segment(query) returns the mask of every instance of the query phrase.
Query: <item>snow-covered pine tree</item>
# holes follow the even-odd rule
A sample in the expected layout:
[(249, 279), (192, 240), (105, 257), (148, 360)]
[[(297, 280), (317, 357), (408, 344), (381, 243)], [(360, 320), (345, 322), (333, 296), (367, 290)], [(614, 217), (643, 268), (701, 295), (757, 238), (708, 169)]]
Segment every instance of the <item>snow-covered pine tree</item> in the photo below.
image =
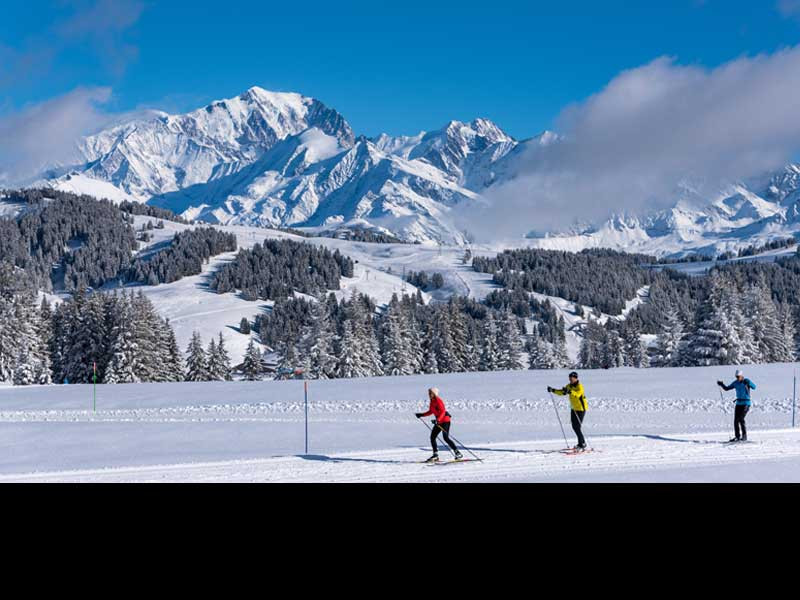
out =
[(556, 359), (554, 355), (552, 345), (540, 335), (538, 329), (535, 328), (526, 345), (529, 358), (529, 369), (551, 369), (556, 368)]
[(396, 296), (393, 296), (384, 318), (383, 345), (382, 355), (383, 361), (383, 370), (386, 375), (409, 375), (413, 373), (413, 366), (408, 345), (407, 323), (405, 318), (405, 314)]
[(135, 295), (131, 295), (129, 299), (130, 308), (134, 323), (134, 336), (136, 343), (136, 349), (135, 374), (139, 381), (150, 382), (159, 380), (160, 362), (159, 344), (160, 340), (159, 332), (162, 322), (150, 300), (141, 291)]
[(185, 380), (185, 376), (184, 361), (177, 342), (175, 334), (168, 319), (165, 319), (162, 324), (161, 333), (161, 338), (162, 358), (164, 367), (161, 381), (178, 382)]
[(195, 331), (187, 348), (186, 352), (187, 356), (186, 361), (186, 381), (192, 381), (196, 382), (209, 380), (208, 365), (208, 359), (202, 345), (202, 341), (199, 332)]
[(592, 369), (601, 368), (603, 364), (603, 346), (605, 338), (605, 329), (595, 319), (590, 317), (583, 329), (583, 338), (581, 342), (578, 361), (581, 369)]
[[(463, 372), (469, 370), (469, 334), (465, 316), (459, 305), (452, 297), (448, 304), (448, 318), (455, 360), (454, 368), (454, 372)], [(521, 342), (518, 347), (521, 353)]]
[(245, 381), (256, 381), (261, 379), (262, 370), (261, 353), (255, 344), (254, 340), (251, 339), (247, 348), (246, 351), (242, 368)]
[(695, 330), (689, 333), (687, 343), (687, 356), (690, 366), (709, 366), (726, 364), (732, 354), (729, 340), (727, 336), (734, 330), (722, 309), (722, 298), (724, 284), (720, 275), (714, 272), (710, 277), (708, 294), (704, 301), (699, 304), (695, 320), (696, 326)]
[(552, 349), (554, 360), (554, 368), (567, 368), (571, 366), (572, 362), (567, 351), (566, 340), (563, 327), (563, 317), (559, 321), (559, 335), (557, 335), (553, 344)]
[(481, 350), (479, 371), (494, 371), (498, 369), (499, 360), (498, 337), (498, 333), (497, 324), (492, 311), (489, 311), (483, 323), (483, 342)]
[(219, 332), (218, 341), (216, 345), (216, 350), (217, 354), (215, 362), (218, 374), (221, 380), (226, 381), (232, 381), (230, 357), (226, 348), (222, 332)]
[(626, 321), (623, 327), (624, 365), (637, 368), (646, 368), (650, 365), (646, 347), (641, 338), (641, 333), (638, 327), (634, 324)]
[(337, 362), (336, 376), (340, 378), (353, 378), (365, 376), (362, 367), (362, 363), (360, 353), (361, 348), (355, 330), (355, 321), (352, 319), (347, 319), (344, 324), (344, 331), (341, 338), (340, 351)]
[(31, 385), (36, 383), (36, 375), (33, 354), (29, 345), (23, 344), (18, 355), (12, 379), (13, 383), (18, 386)]
[(502, 370), (518, 370), (523, 368), (522, 359), (522, 354), (523, 346), (520, 335), (521, 335), (516, 318), (508, 309), (503, 315), (501, 323), (501, 333), (498, 340), (499, 358), (498, 368)]
[(210, 381), (220, 381), (221, 379), (219, 372), (219, 366), (216, 362), (217, 358), (217, 347), (215, 339), (212, 337), (206, 349), (206, 353), (208, 364), (208, 373)]
[(779, 322), (780, 322), (782, 337), (781, 351), (783, 354), (781, 362), (791, 362), (795, 361), (797, 357), (796, 350), (796, 338), (797, 334), (794, 316), (791, 307), (785, 303), (781, 303), (778, 308)]
[(761, 280), (757, 284), (750, 287), (745, 294), (745, 309), (754, 342), (758, 350), (762, 362), (782, 362), (786, 356), (777, 308), (772, 300), (769, 289), (765, 281)]
[(306, 327), (301, 346), (306, 377), (314, 379), (326, 379), (335, 377), (336, 363), (336, 357), (334, 353), (334, 335), (327, 299), (321, 295), (312, 307), (312, 323)]
[(625, 362), (623, 341), (619, 333), (613, 329), (606, 329), (601, 348), (601, 364), (602, 368), (618, 368), (624, 366)]
[(118, 297), (112, 308), (113, 324), (111, 331), (110, 349), (111, 357), (105, 370), (103, 382), (107, 384), (136, 383), (140, 381), (138, 364), (142, 357), (136, 330), (143, 326), (136, 324), (133, 299), (124, 294)]
[(679, 345), (684, 333), (683, 324), (679, 316), (677, 309), (670, 305), (665, 314), (661, 330), (657, 337), (655, 360), (654, 359), (655, 366), (662, 367), (670, 367), (679, 366)]
[(458, 357), (450, 330), (449, 313), (446, 308), (439, 306), (435, 306), (432, 324), (432, 338), (431, 345), (439, 372), (446, 373), (459, 372), (462, 366), (459, 361)]

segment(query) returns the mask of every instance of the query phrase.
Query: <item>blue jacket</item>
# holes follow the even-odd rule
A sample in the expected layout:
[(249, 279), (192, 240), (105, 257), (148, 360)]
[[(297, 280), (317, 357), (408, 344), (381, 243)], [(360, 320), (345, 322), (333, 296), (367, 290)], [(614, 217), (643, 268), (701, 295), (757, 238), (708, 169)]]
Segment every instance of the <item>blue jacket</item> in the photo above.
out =
[(730, 385), (722, 387), (727, 391), (729, 391), (735, 388), (737, 397), (736, 404), (737, 405), (751, 406), (750, 391), (752, 389), (756, 389), (756, 385), (752, 381), (746, 378), (741, 382), (734, 380)]

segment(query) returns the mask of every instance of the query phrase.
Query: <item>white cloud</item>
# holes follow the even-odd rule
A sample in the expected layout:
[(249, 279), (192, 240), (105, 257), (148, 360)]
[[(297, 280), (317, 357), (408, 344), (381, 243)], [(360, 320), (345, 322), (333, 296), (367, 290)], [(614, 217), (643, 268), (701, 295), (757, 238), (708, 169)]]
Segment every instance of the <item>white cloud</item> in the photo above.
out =
[(677, 64), (672, 58), (662, 57), (646, 65), (619, 74), (601, 92), (561, 112), (558, 129), (565, 139), (560, 143), (533, 148), (521, 159), (517, 178), (489, 191), (487, 206), (463, 214), (465, 226), (472, 228), (477, 221), (495, 236), (498, 231), (509, 236), (524, 235), (529, 229), (544, 230), (563, 228), (577, 221), (597, 223), (616, 213), (640, 214), (671, 205), (675, 201), (674, 190), (680, 181), (689, 179), (708, 186), (708, 190), (718, 189), (720, 181), (746, 178), (783, 165), (800, 147), (800, 46), (768, 55), (744, 57), (712, 69)]
[(118, 117), (105, 112), (101, 107), (111, 99), (111, 89), (106, 87), (78, 88), (67, 94), (38, 104), (31, 105), (19, 111), (0, 118), (0, 173), (6, 172), (4, 185), (12, 185), (34, 176), (44, 168), (56, 165), (69, 164), (76, 159), (75, 142), (80, 137), (96, 131)]

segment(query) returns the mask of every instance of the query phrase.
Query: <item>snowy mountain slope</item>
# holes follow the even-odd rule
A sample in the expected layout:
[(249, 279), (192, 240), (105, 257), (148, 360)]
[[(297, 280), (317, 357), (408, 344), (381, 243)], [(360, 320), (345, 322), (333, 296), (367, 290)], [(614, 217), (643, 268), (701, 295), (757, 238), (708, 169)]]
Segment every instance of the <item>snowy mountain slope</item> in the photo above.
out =
[[(303, 456), (303, 382), (234, 382), (98, 386), (97, 412), (91, 411), (91, 386), (0, 388), (0, 431), (15, 451), (0, 455), (0, 481), (422, 481), (800, 481), (800, 430), (784, 429), (791, 425), (791, 373), (796, 364), (748, 366), (748, 375), (760, 385), (747, 421), (752, 444), (731, 446), (720, 443), (730, 437), (732, 401), (721, 404), (714, 381), (732, 376), (728, 367), (669, 369), (582, 371), (590, 408), (585, 430), (590, 445), (603, 451), (571, 458), (554, 452), (565, 445), (545, 387), (565, 380), (566, 371), (529, 371), (310, 381), (310, 456)], [(428, 434), (412, 416), (426, 404), (424, 389), (437, 384), (455, 420), (455, 435), (485, 462), (431, 467), (417, 463), (429, 455)], [(562, 420), (568, 418), (567, 403), (558, 404)]]
[(337, 139), (344, 146), (353, 144), (353, 132), (343, 117), (316, 100), (293, 93), (276, 93), (253, 87), (238, 97), (214, 102), (203, 108), (184, 115), (170, 115), (160, 113), (143, 120), (135, 120), (81, 140), (78, 147), (86, 165), (74, 167), (90, 177), (108, 182), (143, 201), (157, 195), (204, 183), (237, 171), (252, 163), (281, 140), (314, 127)]
[[(378, 226), (405, 240), (464, 245), (470, 236), (452, 221), (453, 208), (475, 201), (493, 187), (519, 178), (540, 149), (563, 140), (551, 131), (519, 142), (486, 118), (468, 122), (452, 121), (438, 130), (407, 136), (356, 137), (342, 115), (313, 98), (252, 88), (236, 98), (217, 101), (183, 116), (151, 112), (79, 141), (81, 162), (43, 175), (43, 180), (56, 187), (115, 198), (129, 197), (167, 207), (189, 218), (217, 223), (274, 226), (338, 227), (361, 225)], [(607, 247), (664, 255), (698, 252), (713, 254), (800, 233), (800, 165), (788, 165), (785, 169), (749, 181), (724, 183), (715, 193), (702, 192), (690, 182), (682, 182), (671, 195), (671, 208), (644, 216), (619, 215), (600, 225), (533, 234), (529, 245), (574, 251), (591, 247)], [(536, 229), (535, 216), (531, 216), (530, 230)]]
[(438, 241), (460, 244), (465, 240), (448, 216), (451, 206), (476, 199), (476, 194), (460, 186), (427, 163), (384, 153), (372, 142), (361, 137), (351, 148), (345, 148), (334, 138), (316, 129), (309, 130), (280, 142), (250, 167), (207, 184), (153, 198), (150, 203), (186, 214), (190, 211), (193, 218), (219, 223), (267, 226), (331, 226), (361, 221), (384, 227), (411, 241)]
[(714, 256), (725, 251), (734, 251), (752, 245), (761, 245), (773, 240), (795, 236), (800, 238), (800, 165), (787, 165), (781, 172), (773, 175), (763, 187), (758, 181), (729, 185), (712, 198), (706, 198), (685, 185), (677, 195), (678, 199), (674, 207), (643, 219), (629, 216), (616, 216), (601, 226), (565, 235), (552, 235), (531, 238), (533, 246), (558, 250), (579, 251), (585, 248), (607, 247), (662, 256), (698, 253)]

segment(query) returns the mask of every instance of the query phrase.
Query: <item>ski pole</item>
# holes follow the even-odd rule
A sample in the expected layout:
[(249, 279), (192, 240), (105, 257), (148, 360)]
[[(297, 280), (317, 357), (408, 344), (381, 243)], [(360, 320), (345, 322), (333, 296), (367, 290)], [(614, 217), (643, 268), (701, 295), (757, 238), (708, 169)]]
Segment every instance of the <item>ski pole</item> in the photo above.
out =
[(719, 389), (719, 391), (721, 399), (722, 404), (723, 412), (726, 418), (725, 427), (725, 431), (728, 428), (727, 415), (726, 405), (722, 389)]
[(565, 441), (565, 446), (568, 450), (569, 445), (560, 417), (558, 412), (553, 393), (549, 392), (553, 406), (554, 406), (554, 410), (557, 416), (558, 421)]
[(469, 448), (452, 435), (446, 432), (437, 422), (436, 424), (442, 432), (446, 433), (456, 444), (462, 447), (474, 457), (477, 461), (482, 461), (482, 459), (474, 454)]
[[(483, 459), (479, 457), (469, 448), (461, 442), (451, 434), (447, 433), (437, 422), (436, 425), (442, 432), (448, 435), (456, 444), (461, 446), (468, 452), (478, 461), (482, 461)], [(451, 452), (452, 454), (452, 451), (447, 444), (445, 444)], [(422, 422), (427, 426), (428, 423)], [(433, 431), (432, 428), (429, 427), (430, 430)]]
[[(421, 418), (423, 417), (417, 417), (419, 421), (423, 423), (429, 431), (433, 432), (433, 429)], [(455, 454), (448, 444), (445, 443), (446, 448), (452, 453), (455, 459)], [(435, 442), (438, 447), (438, 440)]]

